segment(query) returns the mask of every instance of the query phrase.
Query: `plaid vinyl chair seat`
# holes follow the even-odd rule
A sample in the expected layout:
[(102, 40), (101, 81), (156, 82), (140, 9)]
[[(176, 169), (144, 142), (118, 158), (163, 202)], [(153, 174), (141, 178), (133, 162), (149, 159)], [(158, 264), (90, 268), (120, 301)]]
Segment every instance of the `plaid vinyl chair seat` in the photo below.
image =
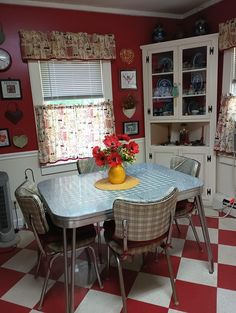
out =
[[(29, 228), (34, 234), (38, 248), (38, 258), (35, 278), (37, 277), (42, 257), (44, 257), (47, 263), (47, 271), (42, 290), (38, 308), (41, 309), (43, 303), (52, 266), (55, 259), (63, 253), (63, 232), (61, 228), (54, 226), (50, 218), (45, 212), (42, 200), (35, 184), (28, 181), (26, 181), (18, 187), (15, 192), (15, 196), (22, 212), (25, 220)], [(96, 232), (94, 225), (91, 224), (86, 226), (81, 227), (76, 230), (76, 249), (87, 248), (91, 251), (98, 280), (101, 288), (103, 288), (99, 275), (95, 252), (91, 245), (95, 242)], [(71, 252), (71, 241), (72, 231), (68, 231), (68, 252)]]
[(123, 243), (123, 240), (116, 238), (113, 236), (112, 240), (109, 244), (112, 250), (119, 254), (123, 260), (130, 256), (132, 256), (149, 252), (155, 252), (156, 247), (158, 246), (162, 246), (166, 243), (164, 243), (164, 239), (166, 239), (168, 235), (167, 231), (163, 236), (151, 240), (145, 241), (128, 241), (127, 244), (128, 248), (125, 252), (122, 247)]
[[(167, 251), (170, 244), (172, 229), (172, 224), (176, 206), (176, 201), (178, 192), (176, 188), (171, 188), (165, 197), (153, 202), (135, 202), (119, 199), (115, 200), (113, 206), (114, 220), (108, 221), (104, 223), (104, 236), (110, 250), (114, 253), (118, 266), (121, 293), (123, 304), (123, 312), (127, 313), (126, 298), (123, 279), (122, 269), (120, 261), (137, 254), (142, 254), (148, 252), (153, 251), (160, 246), (164, 249), (167, 259), (174, 299), (176, 304), (178, 304), (175, 288), (172, 268), (169, 256)], [(108, 253), (108, 265), (109, 267), (110, 258)]]
[(175, 218), (179, 218), (184, 217), (188, 214), (190, 214), (195, 208), (196, 204), (195, 202), (191, 202), (187, 200), (184, 200), (177, 202), (176, 206), (175, 217)]

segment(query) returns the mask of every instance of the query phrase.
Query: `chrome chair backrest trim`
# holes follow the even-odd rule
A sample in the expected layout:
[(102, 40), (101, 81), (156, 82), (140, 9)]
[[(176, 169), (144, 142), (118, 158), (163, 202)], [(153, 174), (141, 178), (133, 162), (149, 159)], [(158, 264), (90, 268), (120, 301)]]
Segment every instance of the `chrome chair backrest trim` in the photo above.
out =
[(170, 163), (170, 168), (195, 177), (199, 177), (200, 168), (201, 166), (200, 162), (194, 159), (189, 158), (181, 156), (175, 156), (171, 158)]

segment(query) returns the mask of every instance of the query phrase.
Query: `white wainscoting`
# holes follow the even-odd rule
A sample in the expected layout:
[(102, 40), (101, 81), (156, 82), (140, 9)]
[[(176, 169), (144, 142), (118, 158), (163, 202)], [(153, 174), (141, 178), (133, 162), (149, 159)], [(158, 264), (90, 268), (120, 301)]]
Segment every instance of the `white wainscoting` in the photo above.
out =
[[(0, 154), (0, 171), (6, 172), (9, 178), (10, 192), (12, 201), (15, 201), (14, 191), (25, 179), (25, 170), (28, 168), (32, 169), (34, 174), (35, 182), (38, 183), (43, 180), (53, 178), (57, 176), (73, 175), (77, 173), (77, 168), (75, 163), (65, 164), (41, 168), (38, 161), (38, 151), (31, 151), (27, 152), (23, 152), (7, 154)], [(139, 138), (134, 140), (139, 144), (140, 150), (139, 154), (137, 156), (137, 163), (145, 162), (145, 138)], [(23, 225), (23, 222), (21, 212), (17, 210), (20, 225)], [(27, 170), (28, 178), (31, 179), (30, 171)], [(15, 212), (13, 212), (14, 220), (15, 218)], [(14, 206), (12, 203), (12, 209)]]
[[(227, 157), (219, 156), (221, 157), (217, 157), (216, 179), (216, 193), (213, 198), (213, 208), (217, 209), (221, 209), (222, 207), (222, 203), (223, 199), (225, 199), (236, 198), (236, 159), (233, 157)], [(233, 209), (231, 215), (236, 216), (236, 210)]]

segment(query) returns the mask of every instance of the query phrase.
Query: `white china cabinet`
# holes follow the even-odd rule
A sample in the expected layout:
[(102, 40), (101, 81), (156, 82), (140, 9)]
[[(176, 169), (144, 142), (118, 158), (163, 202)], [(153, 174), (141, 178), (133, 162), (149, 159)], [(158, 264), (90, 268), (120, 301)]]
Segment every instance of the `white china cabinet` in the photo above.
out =
[(200, 178), (204, 181), (204, 189), (203, 196), (204, 202), (211, 202), (215, 189), (215, 170), (216, 164), (215, 155), (213, 150), (216, 120), (217, 82), (218, 52), (218, 34), (211, 34), (142, 46), (143, 64), (143, 77), (146, 147), (146, 161), (158, 163), (169, 167), (170, 158), (174, 155), (181, 155), (199, 160), (201, 164)]

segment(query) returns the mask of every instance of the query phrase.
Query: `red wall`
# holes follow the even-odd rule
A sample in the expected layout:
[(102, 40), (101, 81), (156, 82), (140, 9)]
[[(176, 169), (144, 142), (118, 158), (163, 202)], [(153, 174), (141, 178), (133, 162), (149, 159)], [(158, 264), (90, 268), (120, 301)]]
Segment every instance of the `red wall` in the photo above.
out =
[[(27, 63), (23, 63), (21, 58), (18, 33), (19, 29), (49, 31), (53, 30), (77, 32), (98, 33), (111, 33), (115, 34), (116, 43), (117, 59), (112, 62), (112, 72), (113, 98), (117, 133), (122, 133), (123, 122), (129, 120), (124, 115), (121, 108), (121, 100), (129, 92), (120, 90), (119, 83), (119, 73), (120, 69), (133, 68), (137, 70), (137, 79), (138, 89), (132, 92), (138, 101), (136, 113), (131, 120), (139, 120), (139, 134), (135, 137), (144, 137), (144, 131), (143, 97), (142, 86), (142, 62), (140, 45), (151, 43), (151, 37), (153, 30), (158, 23), (162, 23), (167, 33), (167, 40), (172, 39), (177, 29), (180, 22), (172, 19), (168, 19), (147, 17), (140, 17), (100, 13), (84, 12), (67, 10), (8, 5), (0, 4), (0, 19), (6, 38), (1, 47), (5, 49), (11, 54), (13, 62), (9, 70), (0, 73), (0, 79), (20, 79), (21, 83), (23, 99), (15, 101), (3, 100), (0, 99), (0, 128), (9, 128), (10, 138), (16, 135), (27, 135), (29, 140), (27, 146), (21, 149), (14, 146), (0, 148), (0, 153), (7, 153), (23, 151), (28, 151), (37, 149), (37, 143), (32, 98)], [(233, 17), (236, 7), (235, 0), (225, 0), (207, 9), (203, 12), (210, 26), (210, 32), (218, 32), (218, 23)], [(23, 112), (23, 118), (15, 125), (5, 118), (5, 111), (15, 109), (15, 102)], [(121, 48), (130, 48), (134, 50), (135, 56), (134, 62), (130, 65), (123, 64), (119, 56)], [(193, 29), (194, 22), (199, 15), (186, 19), (182, 24), (189, 30)], [(220, 58), (220, 69), (221, 67), (222, 58)]]

